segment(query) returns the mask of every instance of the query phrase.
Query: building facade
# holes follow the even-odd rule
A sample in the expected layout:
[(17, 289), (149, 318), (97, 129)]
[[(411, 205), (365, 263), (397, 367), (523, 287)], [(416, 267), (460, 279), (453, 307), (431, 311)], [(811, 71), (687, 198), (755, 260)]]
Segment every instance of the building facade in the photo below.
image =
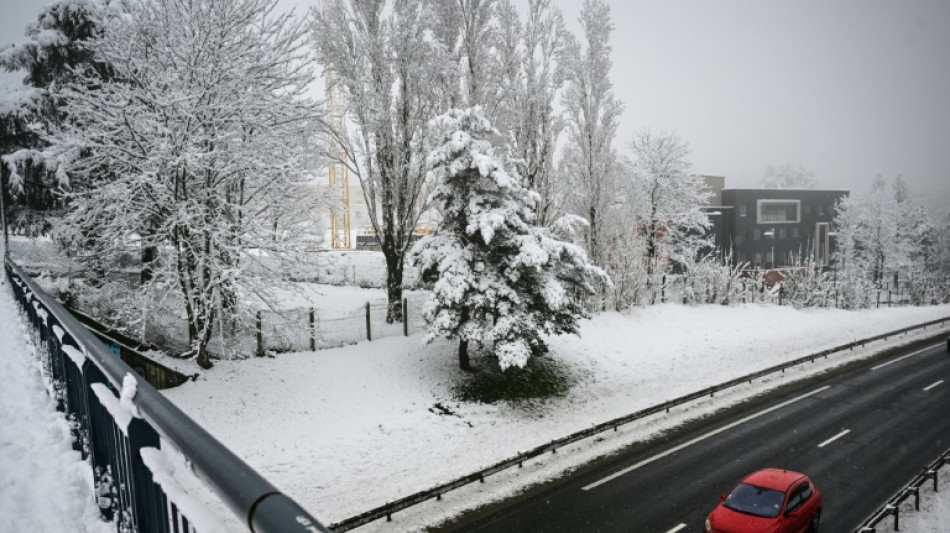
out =
[(850, 193), (844, 190), (763, 189), (723, 189), (721, 205), (707, 208), (713, 226), (717, 248), (731, 253), (733, 264), (746, 263), (752, 268), (767, 269), (797, 266), (813, 261), (816, 265), (827, 266), (833, 261), (834, 235), (831, 229), (838, 202)]

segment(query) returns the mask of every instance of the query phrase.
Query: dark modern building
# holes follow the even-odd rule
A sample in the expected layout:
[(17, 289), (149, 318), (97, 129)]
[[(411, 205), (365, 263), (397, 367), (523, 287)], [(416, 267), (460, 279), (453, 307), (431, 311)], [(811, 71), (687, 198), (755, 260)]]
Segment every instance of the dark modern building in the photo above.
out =
[(845, 190), (764, 189), (721, 189), (720, 205), (711, 205), (705, 208), (711, 219), (717, 248), (726, 252), (731, 251), (733, 263), (744, 262), (757, 269), (800, 265), (812, 259), (819, 265), (828, 265), (832, 258), (834, 245), (831, 227), (838, 201), (850, 193)]

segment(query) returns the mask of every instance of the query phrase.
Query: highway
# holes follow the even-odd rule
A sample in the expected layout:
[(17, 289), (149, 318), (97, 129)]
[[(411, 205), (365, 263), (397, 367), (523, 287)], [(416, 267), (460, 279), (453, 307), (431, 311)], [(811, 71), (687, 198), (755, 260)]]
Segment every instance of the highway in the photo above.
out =
[(860, 367), (788, 387), (764, 401), (760, 400), (727, 411), (709, 422), (698, 423), (653, 446), (600, 462), (596, 467), (531, 492), (531, 497), (493, 508), (492, 512), (453, 530), (460, 532), (607, 532), (658, 533), (700, 532), (706, 515), (742, 476), (764, 467), (777, 467), (804, 472), (811, 477), (823, 496), (822, 532), (848, 533), (950, 445), (950, 357), (945, 340), (914, 348)]

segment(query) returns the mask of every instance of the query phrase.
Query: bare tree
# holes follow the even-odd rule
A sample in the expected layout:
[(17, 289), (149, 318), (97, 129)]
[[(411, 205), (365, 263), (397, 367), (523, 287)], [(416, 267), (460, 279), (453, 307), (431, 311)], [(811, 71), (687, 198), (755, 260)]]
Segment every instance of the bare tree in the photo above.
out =
[[(700, 210), (709, 195), (702, 178), (690, 174), (689, 147), (673, 133), (654, 134), (645, 130), (634, 135), (629, 145), (634, 158), (628, 165), (630, 177), (636, 199), (633, 206), (638, 222), (638, 232), (644, 238), (647, 282), (655, 289), (656, 285), (655, 275), (664, 273), (671, 262), (692, 262), (703, 245), (703, 234), (709, 223), (707, 215)], [(657, 291), (653, 290), (651, 301), (655, 301)]]
[(615, 153), (612, 146), (623, 105), (613, 96), (610, 71), (612, 65), (609, 38), (613, 28), (608, 4), (601, 0), (585, 0), (580, 17), (583, 32), (582, 45), (571, 39), (566, 50), (566, 86), (562, 99), (565, 108), (568, 139), (564, 168), (574, 185), (573, 212), (588, 219), (587, 249), (592, 261), (599, 266), (604, 266), (605, 250), (606, 213), (613, 196), (614, 186)]
[(204, 369), (212, 365), (208, 348), (214, 324), (244, 310), (241, 295), (267, 294), (260, 288), (269, 278), (250, 275), (251, 256), (275, 262), (296, 259), (307, 220), (306, 204), (300, 201), (320, 115), (320, 107), (303, 95), (312, 79), (306, 25), (288, 15), (275, 15), (275, 0), (150, 0), (128, 4), (129, 14), (111, 22), (104, 33), (89, 44), (94, 53), (112, 66), (118, 82), (87, 72), (64, 88), (66, 111), (73, 119), (55, 134), (46, 155), (59, 161), (61, 175), (87, 184), (69, 193), (71, 226), (99, 235), (93, 255), (116, 255), (131, 242), (167, 253), (157, 264), (155, 276), (144, 288), (159, 293), (176, 289), (187, 317), (193, 356)]
[(813, 189), (817, 186), (814, 178), (814, 174), (800, 165), (796, 168), (790, 164), (785, 164), (778, 167), (768, 165), (761, 181), (762, 188), (777, 189)]
[(333, 72), (333, 83), (341, 84), (345, 91), (347, 117), (353, 127), (347, 132), (336, 132), (339, 143), (346, 152), (351, 171), (360, 181), (370, 220), (387, 265), (388, 322), (401, 319), (402, 285), (405, 259), (414, 229), (424, 208), (423, 190), (426, 182), (424, 159), (427, 121), (438, 114), (445, 98), (443, 82), (453, 78), (446, 48), (431, 36), (431, 25), (437, 14), (431, 1), (423, 0), (395, 0), (390, 7), (384, 0), (328, 0), (323, 7), (312, 11), (312, 36), (321, 64)]
[(566, 196), (566, 189), (556, 175), (555, 158), (556, 146), (564, 126), (564, 121), (555, 106), (564, 86), (566, 46), (570, 37), (565, 28), (561, 12), (547, 0), (529, 0), (526, 22), (522, 25), (517, 10), (509, 0), (503, 0), (498, 7), (500, 72), (506, 88), (494, 122), (507, 142), (513, 162), (526, 187), (540, 194), (536, 223), (548, 227), (563, 213)]

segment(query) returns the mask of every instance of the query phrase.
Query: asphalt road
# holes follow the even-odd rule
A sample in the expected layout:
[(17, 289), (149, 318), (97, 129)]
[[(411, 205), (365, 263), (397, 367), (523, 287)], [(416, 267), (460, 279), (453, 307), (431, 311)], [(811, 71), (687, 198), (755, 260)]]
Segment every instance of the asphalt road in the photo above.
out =
[(806, 472), (823, 494), (822, 532), (848, 533), (950, 445), (950, 355), (944, 342), (904, 352), (882, 361), (791, 390), (707, 424), (701, 424), (654, 447), (608, 461), (595, 468), (456, 530), (462, 532), (609, 532), (656, 533), (700, 532), (706, 515), (718, 502), (718, 497), (748, 473), (768, 466)]

